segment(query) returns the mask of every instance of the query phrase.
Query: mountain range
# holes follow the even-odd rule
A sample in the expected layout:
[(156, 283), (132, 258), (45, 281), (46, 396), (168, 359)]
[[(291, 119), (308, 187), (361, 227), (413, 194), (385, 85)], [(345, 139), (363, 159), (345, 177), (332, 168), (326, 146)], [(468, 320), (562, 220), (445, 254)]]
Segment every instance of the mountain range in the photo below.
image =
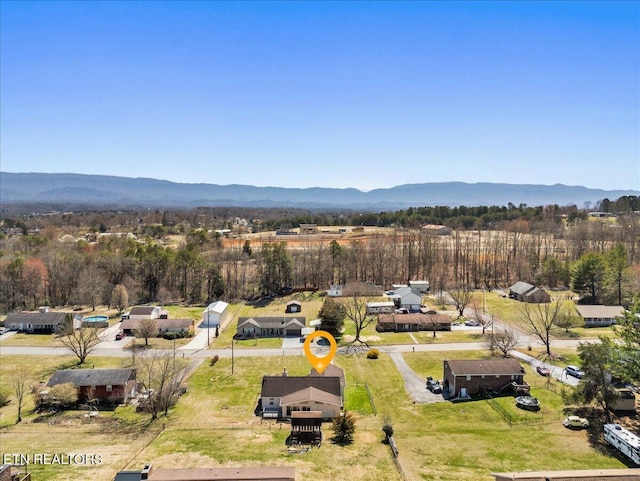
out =
[(327, 209), (348, 209), (372, 211), (392, 210), (423, 206), (501, 206), (526, 204), (530, 206), (547, 205), (576, 205), (581, 208), (607, 198), (613, 200), (625, 195), (640, 196), (640, 191), (626, 190), (605, 190), (559, 184), (549, 185), (450, 182), (407, 184), (364, 192), (353, 188), (298, 188), (260, 187), (234, 184), (229, 185), (177, 183), (158, 179), (63, 173), (18, 173), (0, 172), (0, 204), (42, 204), (81, 205), (108, 208), (146, 207), (155, 208), (184, 208), (226, 206), (249, 207), (294, 207), (318, 210)]

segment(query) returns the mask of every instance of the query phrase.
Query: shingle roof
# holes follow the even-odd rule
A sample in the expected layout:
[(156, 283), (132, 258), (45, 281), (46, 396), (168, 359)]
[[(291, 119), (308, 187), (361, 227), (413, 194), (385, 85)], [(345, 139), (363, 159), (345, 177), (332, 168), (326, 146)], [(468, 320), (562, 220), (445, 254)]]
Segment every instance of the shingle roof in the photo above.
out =
[(150, 315), (156, 310), (160, 311), (159, 310), (161, 309), (157, 306), (133, 306), (130, 311), (130, 315)]
[(159, 329), (166, 328), (189, 328), (195, 321), (191, 319), (158, 319), (156, 322)]
[(502, 359), (500, 360), (449, 360), (444, 362), (448, 364), (451, 371), (455, 376), (474, 375), (505, 375), (522, 374), (520, 363), (514, 359)]
[(510, 291), (520, 295), (524, 294), (534, 288), (535, 286), (526, 282), (520, 281), (510, 287)]
[(624, 308), (621, 306), (614, 306), (592, 305), (576, 305), (575, 307), (580, 315), (584, 318), (610, 318), (619, 317), (624, 314)]
[(247, 324), (262, 328), (281, 328), (294, 326), (305, 327), (306, 323), (306, 317), (289, 317), (282, 316), (278, 317), (242, 317), (238, 319), (238, 329), (242, 328), (243, 326)]
[(451, 316), (443, 314), (408, 313), (410, 314), (382, 314), (378, 316), (378, 321), (381, 323), (406, 324), (430, 325), (434, 324), (443, 325), (451, 324)]
[(26, 313), (13, 313), (8, 315), (5, 320), (5, 325), (8, 325), (12, 323), (28, 323), (34, 326), (43, 325), (56, 325), (64, 321), (67, 316), (72, 317), (73, 313), (63, 312), (48, 312), (44, 313), (36, 312), (28, 312)]
[(135, 376), (135, 370), (131, 368), (123, 368), (119, 369), (66, 369), (56, 371), (52, 377), (48, 381), (47, 386), (52, 386), (65, 383), (72, 383), (75, 387), (90, 386), (123, 385), (133, 376)]
[(314, 401), (326, 404), (330, 404), (340, 406), (342, 405), (341, 398), (339, 395), (331, 394), (311, 386), (281, 397), (281, 404), (283, 406), (308, 401)]
[(261, 395), (263, 397), (283, 397), (287, 395), (310, 387), (314, 387), (320, 390), (337, 396), (341, 393), (339, 377), (331, 376), (283, 376), (263, 376)]

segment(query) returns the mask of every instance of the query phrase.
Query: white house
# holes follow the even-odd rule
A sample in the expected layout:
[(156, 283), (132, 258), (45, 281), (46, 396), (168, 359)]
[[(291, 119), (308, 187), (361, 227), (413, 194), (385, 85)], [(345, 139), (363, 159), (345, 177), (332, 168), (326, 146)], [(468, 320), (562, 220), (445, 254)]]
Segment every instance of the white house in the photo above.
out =
[(206, 327), (218, 327), (232, 315), (228, 308), (229, 304), (223, 301), (217, 301), (210, 304), (202, 313), (203, 315), (203, 319), (200, 325), (201, 328)]
[(162, 309), (158, 306), (135, 306), (131, 308), (129, 315), (129, 319), (136, 321), (148, 319), (159, 319)]
[(584, 321), (585, 327), (589, 327), (610, 326), (616, 322), (616, 317), (621, 317), (624, 313), (624, 308), (621, 306), (586, 305), (585, 305), (575, 305), (576, 309)]
[(367, 315), (386, 313), (393, 313), (395, 309), (395, 304), (392, 300), (387, 302), (368, 302), (366, 311)]

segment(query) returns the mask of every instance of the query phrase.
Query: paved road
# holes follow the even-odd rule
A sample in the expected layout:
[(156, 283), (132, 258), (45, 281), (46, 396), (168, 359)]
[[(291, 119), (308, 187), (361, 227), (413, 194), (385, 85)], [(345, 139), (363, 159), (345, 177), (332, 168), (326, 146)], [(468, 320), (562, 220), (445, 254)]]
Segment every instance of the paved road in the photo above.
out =
[(426, 379), (419, 376), (414, 372), (406, 362), (403, 356), (400, 352), (390, 352), (389, 355), (395, 364), (398, 370), (403, 377), (406, 391), (415, 403), (428, 403), (443, 402), (445, 398), (440, 394), (434, 394), (426, 388)]

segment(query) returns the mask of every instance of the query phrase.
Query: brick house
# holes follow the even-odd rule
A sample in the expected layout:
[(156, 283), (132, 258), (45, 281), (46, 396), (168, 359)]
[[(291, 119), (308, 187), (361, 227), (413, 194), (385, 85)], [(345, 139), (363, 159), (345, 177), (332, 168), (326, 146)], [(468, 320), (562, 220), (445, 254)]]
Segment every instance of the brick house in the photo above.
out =
[(382, 314), (378, 316), (378, 322), (375, 329), (379, 332), (405, 332), (428, 331), (436, 330), (441, 331), (450, 331), (452, 322), (450, 316), (442, 314), (428, 313), (411, 313), (407, 314), (395, 313), (393, 314)]
[(132, 368), (124, 368), (120, 369), (65, 369), (56, 371), (47, 383), (48, 388), (59, 384), (70, 383), (79, 389), (78, 396), (80, 402), (90, 399), (96, 399), (100, 401), (119, 402), (126, 402), (136, 395), (136, 370)]
[(524, 374), (520, 363), (514, 359), (502, 359), (498, 360), (444, 360), (443, 389), (443, 394), (450, 399), (461, 398), (467, 398), (471, 395), (476, 395), (484, 391), (499, 391), (514, 386), (524, 386)]

